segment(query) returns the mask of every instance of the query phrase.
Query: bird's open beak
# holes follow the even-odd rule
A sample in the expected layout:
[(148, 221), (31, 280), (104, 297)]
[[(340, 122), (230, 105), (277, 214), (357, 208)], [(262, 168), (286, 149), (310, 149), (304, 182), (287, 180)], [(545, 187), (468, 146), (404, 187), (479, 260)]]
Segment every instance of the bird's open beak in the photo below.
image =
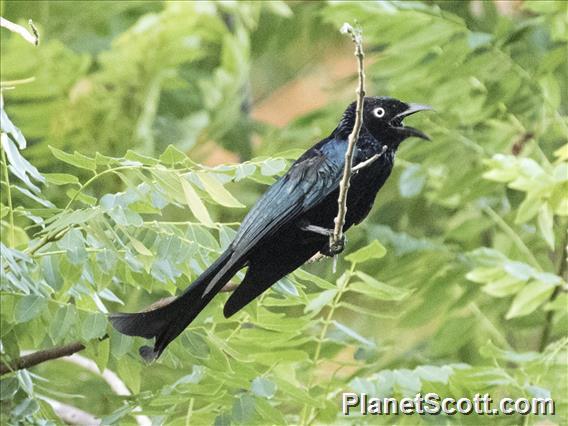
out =
[(402, 124), (402, 120), (406, 117), (420, 111), (433, 110), (432, 106), (412, 103), (408, 103), (408, 108), (404, 111), (396, 115), (392, 120), (392, 122), (397, 123), (394, 128), (400, 133), (407, 137), (412, 137), (412, 136), (421, 138), (425, 140), (430, 140), (430, 137), (421, 131), (417, 129)]

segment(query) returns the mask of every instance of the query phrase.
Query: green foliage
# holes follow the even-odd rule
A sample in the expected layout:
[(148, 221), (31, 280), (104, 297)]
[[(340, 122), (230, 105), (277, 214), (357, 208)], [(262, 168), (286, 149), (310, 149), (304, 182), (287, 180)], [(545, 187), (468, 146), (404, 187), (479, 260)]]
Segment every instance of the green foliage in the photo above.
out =
[[(27, 19), (31, 9), (44, 37), (38, 49), (2, 29), (2, 113), (1, 294), (1, 362), (17, 359), (24, 353), (80, 342), (87, 348), (80, 354), (118, 375), (131, 394), (117, 397), (98, 373), (61, 359), (4, 375), (0, 383), (1, 415), (11, 423), (60, 424), (50, 400), (57, 400), (94, 414), (106, 424), (133, 424), (141, 414), (160, 424), (438, 423), (479, 424), (479, 416), (346, 418), (339, 413), (342, 391), (359, 391), (382, 397), (432, 392), (457, 398), (487, 392), (493, 397), (551, 397), (557, 402), (555, 417), (494, 416), (491, 423), (567, 422), (566, 231), (568, 208), (568, 161), (566, 77), (566, 3), (534, 1), (511, 16), (499, 15), (491, 2), (483, 2), (478, 15), (464, 2), (343, 2), (289, 5), (278, 2), (143, 2), (81, 3), (81, 10), (59, 3), (2, 2), (2, 13), (11, 20)], [(346, 255), (339, 259), (336, 275), (327, 261), (299, 269), (229, 320), (222, 316), (222, 293), (152, 366), (143, 365), (136, 351), (142, 340), (120, 335), (107, 325), (107, 312), (139, 310), (188, 286), (229, 244), (247, 207), (310, 142), (330, 131), (349, 98), (340, 99), (277, 130), (253, 121), (247, 113), (251, 91), (267, 94), (298, 72), (290, 63), (319, 59), (325, 45), (338, 45), (337, 30), (344, 21), (360, 23), (366, 41), (368, 92), (434, 105), (438, 113), (415, 118), (434, 142), (408, 141), (400, 149), (396, 167), (369, 220), (349, 232)], [(198, 148), (211, 139), (239, 155), (243, 162), (207, 168), (196, 160)], [(261, 143), (250, 143), (253, 133)]]

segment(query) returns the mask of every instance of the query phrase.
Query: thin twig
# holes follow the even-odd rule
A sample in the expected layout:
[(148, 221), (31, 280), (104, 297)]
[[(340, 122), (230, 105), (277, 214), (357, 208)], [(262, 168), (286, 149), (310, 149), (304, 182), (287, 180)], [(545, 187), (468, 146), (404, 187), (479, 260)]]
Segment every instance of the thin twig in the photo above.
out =
[(364, 56), (362, 44), (362, 34), (360, 30), (356, 30), (350, 25), (346, 23), (341, 27), (341, 32), (350, 35), (355, 46), (355, 54), (358, 64), (358, 86), (356, 92), (357, 96), (356, 107), (356, 114), (354, 127), (348, 139), (348, 147), (345, 156), (345, 164), (341, 181), (339, 186), (338, 207), (338, 214), (334, 221), (335, 224), (333, 232), (330, 238), (329, 251), (332, 254), (338, 254), (343, 250), (344, 246), (343, 228), (345, 223), (345, 218), (347, 210), (347, 195), (352, 174), (352, 165), (354, 149), (363, 123), (363, 107), (365, 94)]
[(22, 37), (27, 41), (35, 46), (39, 46), (39, 34), (37, 29), (34, 25), (31, 19), (28, 21), (28, 25), (31, 27), (32, 33), (22, 26), (14, 23), (0, 16), (0, 26), (20, 35)]
[(362, 169), (367, 167), (373, 163), (377, 160), (385, 153), (387, 149), (387, 145), (383, 145), (382, 149), (380, 153), (374, 155), (368, 159), (358, 164), (352, 168), (352, 172), (353, 174)]

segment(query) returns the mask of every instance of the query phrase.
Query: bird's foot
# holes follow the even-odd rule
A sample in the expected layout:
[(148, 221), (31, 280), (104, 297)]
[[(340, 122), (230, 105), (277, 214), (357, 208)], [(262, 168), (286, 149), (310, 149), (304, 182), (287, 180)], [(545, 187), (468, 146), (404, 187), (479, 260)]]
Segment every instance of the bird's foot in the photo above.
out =
[(334, 257), (344, 251), (346, 242), (346, 238), (343, 234), (340, 239), (337, 241), (330, 241), (330, 243), (326, 245), (326, 247), (319, 251), (324, 255), (330, 257)]

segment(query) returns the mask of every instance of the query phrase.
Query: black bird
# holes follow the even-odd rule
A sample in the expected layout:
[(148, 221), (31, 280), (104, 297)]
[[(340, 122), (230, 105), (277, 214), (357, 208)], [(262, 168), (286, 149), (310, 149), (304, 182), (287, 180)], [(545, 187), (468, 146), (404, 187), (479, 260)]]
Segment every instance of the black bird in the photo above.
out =
[[(326, 253), (329, 249), (329, 234), (333, 227), (338, 208), (338, 189), (344, 166), (348, 139), (355, 122), (356, 104), (352, 103), (345, 111), (336, 129), (326, 138), (316, 144), (295, 161), (287, 172), (269, 188), (245, 217), (237, 234), (227, 250), (178, 297), (167, 305), (151, 311), (136, 313), (120, 313), (109, 316), (113, 326), (123, 334), (156, 339), (153, 348), (146, 346), (140, 347), (140, 354), (147, 360), (155, 359), (196, 317), (232, 277), (242, 268), (248, 268), (244, 279), (229, 298), (224, 307), (224, 317), (230, 317), (266, 290), (277, 281), (302, 265), (318, 252)], [(403, 125), (402, 120), (413, 113), (431, 108), (424, 105), (406, 103), (388, 97), (366, 97), (364, 101), (363, 122), (352, 163), (356, 165), (384, 151), (383, 156), (353, 174), (347, 200), (347, 212), (344, 230), (362, 221), (371, 210), (377, 193), (390, 175), (398, 146), (405, 139), (413, 136), (428, 140), (428, 136), (416, 129)]]

